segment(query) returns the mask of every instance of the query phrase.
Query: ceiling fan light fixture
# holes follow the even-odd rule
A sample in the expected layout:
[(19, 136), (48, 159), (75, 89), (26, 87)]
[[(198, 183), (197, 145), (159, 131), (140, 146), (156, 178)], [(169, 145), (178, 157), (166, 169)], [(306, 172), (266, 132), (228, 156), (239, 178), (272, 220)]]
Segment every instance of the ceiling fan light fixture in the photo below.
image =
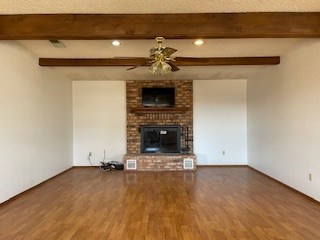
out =
[(167, 74), (171, 72), (172, 68), (168, 63), (164, 62), (162, 64), (162, 68), (161, 69), (164, 74)]
[(198, 39), (194, 41), (193, 44), (197, 46), (200, 46), (204, 44), (204, 40), (200, 39)]
[(153, 63), (150, 68), (149, 71), (150, 72), (153, 74), (158, 75), (165, 75), (171, 72), (172, 68), (169, 64), (165, 62), (158, 61), (154, 63)]
[(113, 40), (112, 43), (113, 46), (120, 46), (122, 43), (118, 40)]

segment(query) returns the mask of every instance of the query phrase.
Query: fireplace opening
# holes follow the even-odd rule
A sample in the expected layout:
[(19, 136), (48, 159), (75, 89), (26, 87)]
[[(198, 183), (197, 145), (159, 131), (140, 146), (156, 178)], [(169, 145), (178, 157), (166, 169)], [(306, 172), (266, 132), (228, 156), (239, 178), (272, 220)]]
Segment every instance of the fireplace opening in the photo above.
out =
[(180, 126), (141, 126), (141, 153), (180, 153)]

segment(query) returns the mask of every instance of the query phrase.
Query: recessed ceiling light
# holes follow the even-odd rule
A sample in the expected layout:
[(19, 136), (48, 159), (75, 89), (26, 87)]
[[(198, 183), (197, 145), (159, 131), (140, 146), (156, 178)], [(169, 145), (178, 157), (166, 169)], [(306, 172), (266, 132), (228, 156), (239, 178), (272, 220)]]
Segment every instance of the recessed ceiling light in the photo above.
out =
[(120, 46), (121, 44), (122, 43), (118, 40), (113, 40), (112, 43), (113, 46)]
[(204, 44), (204, 40), (200, 39), (196, 40), (192, 43), (195, 45), (199, 46)]

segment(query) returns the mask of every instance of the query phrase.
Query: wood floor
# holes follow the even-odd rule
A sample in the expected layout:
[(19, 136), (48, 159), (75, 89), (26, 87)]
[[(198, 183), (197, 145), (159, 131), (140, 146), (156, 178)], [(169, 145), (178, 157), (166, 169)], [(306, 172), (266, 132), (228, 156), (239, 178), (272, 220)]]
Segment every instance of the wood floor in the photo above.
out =
[(218, 167), (216, 168), (199, 168), (197, 172), (131, 173), (121, 171), (101, 172), (94, 168), (75, 168), (45, 183), (14, 200), (0, 206), (0, 239), (6, 240), (17, 239), (60, 239), (64, 240), (71, 239), (113, 239), (118, 240), (135, 239), (139, 240), (148, 239), (170, 240), (177, 239), (195, 240), (200, 239), (208, 240), (223, 239), (257, 239), (261, 240), (284, 239), (288, 240), (305, 239), (309, 240), (320, 239), (320, 205), (312, 201), (257, 172), (247, 167)]

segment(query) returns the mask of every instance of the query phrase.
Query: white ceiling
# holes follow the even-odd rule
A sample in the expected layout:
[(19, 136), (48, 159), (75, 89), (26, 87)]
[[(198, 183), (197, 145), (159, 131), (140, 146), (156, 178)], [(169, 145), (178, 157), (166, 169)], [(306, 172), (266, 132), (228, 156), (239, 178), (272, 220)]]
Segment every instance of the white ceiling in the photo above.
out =
[[(59, 13), (100, 13), (104, 14), (113, 13), (199, 13), (208, 12), (212, 13), (225, 12), (283, 12), (287, 11), (296, 12), (320, 12), (320, 0), (196, 0), (80, 0), (61, 0), (57, 1), (47, 0), (0, 0), (0, 14)], [(155, 76), (150, 74), (147, 67), (143, 67), (130, 71), (126, 71), (126, 67), (54, 67), (59, 71), (65, 74), (74, 80), (106, 80), (147, 79), (161, 79), (165, 78), (174, 79), (244, 79), (266, 67), (277, 67), (275, 66), (221, 66), (217, 67), (181, 67), (181, 70), (163, 77)], [(228, 57), (251, 56), (280, 56), (297, 43), (301, 39), (216, 39), (214, 40), (206, 40), (205, 45), (198, 47), (193, 45), (191, 40), (166, 40), (163, 46), (169, 46), (179, 50), (173, 56), (190, 57)], [(122, 40), (123, 44), (117, 48), (112, 46), (110, 40), (74, 41), (63, 41), (67, 48), (54, 48), (48, 41), (40, 40), (29, 40), (27, 41), (19, 41), (22, 45), (40, 57), (75, 58), (126, 57), (148, 57), (148, 52), (150, 48), (155, 46), (155, 42), (151, 40)]]
[[(289, 48), (301, 39), (206, 39), (204, 45), (200, 46), (196, 46), (193, 44), (193, 40), (175, 40), (169, 39), (164, 41), (163, 46), (166, 46), (174, 48), (178, 50), (173, 56), (178, 57), (233, 57), (256, 56), (275, 56), (280, 55)], [(121, 40), (122, 44), (120, 47), (115, 47), (111, 44), (112, 40), (62, 40), (66, 47), (67, 48), (55, 48), (49, 41), (43, 40), (24, 40), (19, 42), (24, 46), (40, 57), (69, 58), (94, 58), (129, 57), (148, 57), (150, 48), (157, 46), (156, 40)]]
[[(73, 80), (133, 80), (156, 79), (223, 79), (245, 79), (266, 66), (216, 66), (212, 67), (181, 67), (180, 71), (161, 77), (150, 74), (147, 67), (141, 67), (127, 72), (127, 67), (56, 67), (54, 68), (65, 74)], [(179, 50), (172, 56), (187, 57), (233, 57), (268, 56), (280, 56), (291, 47), (301, 40), (297, 39), (206, 39), (204, 45), (200, 46), (193, 45), (192, 40), (165, 40), (164, 46), (170, 46)], [(125, 57), (148, 57), (149, 53), (149, 49), (156, 45), (155, 41), (151, 40), (123, 40), (121, 47), (114, 47), (109, 40), (77, 40), (67, 40), (63, 41), (67, 48), (55, 48), (49, 41), (43, 40), (25, 40), (18, 42), (34, 53), (39, 57), (60, 58), (102, 58)]]

